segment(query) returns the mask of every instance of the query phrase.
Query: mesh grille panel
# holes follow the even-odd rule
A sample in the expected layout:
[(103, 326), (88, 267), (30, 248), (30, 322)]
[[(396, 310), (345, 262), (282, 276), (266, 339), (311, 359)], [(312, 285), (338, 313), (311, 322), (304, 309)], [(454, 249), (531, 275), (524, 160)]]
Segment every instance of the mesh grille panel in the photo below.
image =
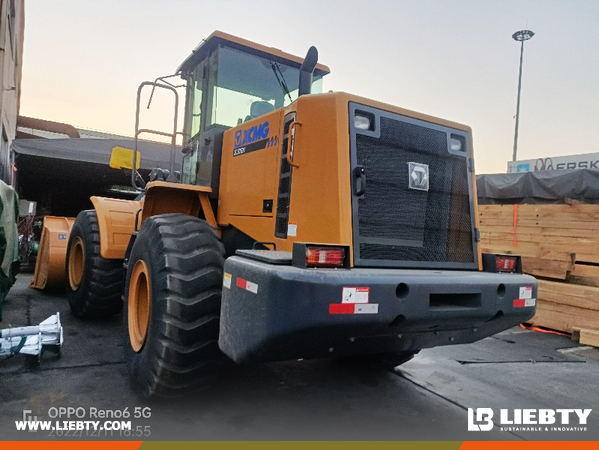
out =
[[(354, 132), (357, 165), (364, 167), (366, 175), (366, 194), (353, 203), (358, 212), (354, 217), (354, 235), (356, 239), (356, 265), (368, 265), (368, 260), (443, 263), (472, 263), (474, 259), (468, 179), (467, 157), (449, 154), (447, 147), (448, 138), (446, 131), (406, 122), (382, 116), (380, 120), (380, 138)], [(429, 172), (429, 191), (409, 189), (409, 161), (427, 165)]]

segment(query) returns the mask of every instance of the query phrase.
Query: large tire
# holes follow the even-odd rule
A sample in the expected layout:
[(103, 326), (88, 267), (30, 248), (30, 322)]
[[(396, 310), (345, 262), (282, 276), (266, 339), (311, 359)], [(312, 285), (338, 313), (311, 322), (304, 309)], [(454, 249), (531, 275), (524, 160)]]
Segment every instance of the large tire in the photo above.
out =
[(148, 218), (143, 223), (134, 243), (127, 265), (124, 301), (124, 346), (126, 362), (132, 385), (138, 395), (143, 398), (181, 396), (210, 386), (214, 380), (224, 357), (218, 346), (218, 339), (224, 259), (224, 248), (213, 228), (203, 220), (181, 214), (166, 214)]
[(94, 210), (87, 210), (79, 213), (71, 231), (67, 248), (66, 267), (66, 293), (73, 315), (83, 319), (91, 319), (111, 317), (119, 313), (122, 309), (123, 259), (103, 259), (100, 253), (100, 236), (97, 215)]

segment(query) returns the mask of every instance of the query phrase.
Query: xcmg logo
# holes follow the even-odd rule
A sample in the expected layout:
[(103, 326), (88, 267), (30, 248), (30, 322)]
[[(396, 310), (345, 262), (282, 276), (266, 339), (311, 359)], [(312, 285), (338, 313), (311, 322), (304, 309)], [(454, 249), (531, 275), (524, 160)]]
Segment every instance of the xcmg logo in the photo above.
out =
[(269, 132), (269, 122), (267, 121), (259, 125), (257, 125), (245, 130), (239, 130), (235, 132), (235, 148), (240, 147), (261, 140), (268, 138)]
[[(516, 409), (512, 410), (502, 409), (500, 411), (499, 423), (501, 431), (587, 431), (587, 419), (593, 409)], [(495, 412), (490, 408), (468, 408), (468, 431), (491, 431), (494, 426), (493, 418)]]

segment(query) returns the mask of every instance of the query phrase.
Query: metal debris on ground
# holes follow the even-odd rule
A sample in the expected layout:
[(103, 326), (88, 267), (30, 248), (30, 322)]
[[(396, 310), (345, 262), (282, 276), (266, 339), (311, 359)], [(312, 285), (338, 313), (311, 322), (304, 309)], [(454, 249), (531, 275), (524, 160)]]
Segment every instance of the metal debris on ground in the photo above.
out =
[(11, 356), (17, 354), (23, 354), (36, 356), (39, 362), (41, 359), (42, 353), (46, 350), (50, 350), (59, 355), (60, 349), (63, 342), (63, 330), (60, 320), (60, 314), (58, 313), (41, 322), (38, 326), (14, 327), (0, 330), (0, 356)]

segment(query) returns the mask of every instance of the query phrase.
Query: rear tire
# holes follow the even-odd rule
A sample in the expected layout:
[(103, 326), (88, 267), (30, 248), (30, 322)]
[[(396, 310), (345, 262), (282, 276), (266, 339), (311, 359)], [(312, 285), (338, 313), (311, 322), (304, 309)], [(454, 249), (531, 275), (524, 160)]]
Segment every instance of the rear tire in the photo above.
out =
[(87, 210), (79, 213), (71, 231), (67, 248), (66, 265), (66, 294), (71, 310), (75, 316), (84, 319), (94, 319), (114, 316), (122, 310), (122, 298), (123, 260), (102, 258), (100, 251), (100, 236), (97, 215), (95, 210)]
[(224, 258), (224, 249), (214, 229), (203, 220), (182, 214), (167, 214), (148, 218), (143, 223), (134, 243), (127, 264), (124, 301), (124, 345), (126, 362), (132, 385), (138, 395), (143, 398), (181, 396), (210, 386), (216, 377), (220, 365), (224, 358), (218, 346), (218, 341)]

